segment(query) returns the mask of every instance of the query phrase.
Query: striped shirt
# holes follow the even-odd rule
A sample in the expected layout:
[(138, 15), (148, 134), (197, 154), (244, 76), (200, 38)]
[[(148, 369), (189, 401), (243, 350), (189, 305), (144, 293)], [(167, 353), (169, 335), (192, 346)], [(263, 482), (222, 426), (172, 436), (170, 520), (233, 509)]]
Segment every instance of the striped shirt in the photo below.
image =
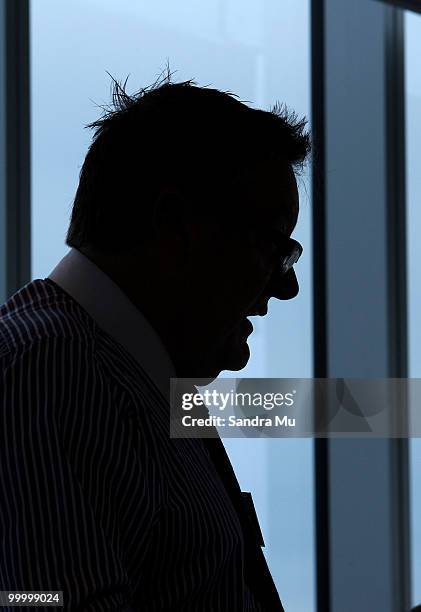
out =
[[(111, 280), (88, 259), (73, 250), (70, 257), (73, 266), (63, 267), (61, 279), (72, 292), (71, 278), (93, 281), (80, 301), (51, 278), (33, 280), (18, 291), (0, 309), (1, 404), (0, 409), (0, 590), (63, 591), (64, 610), (102, 611), (145, 610), (204, 611), (283, 610), (256, 537), (239, 505), (234, 488), (239, 486), (218, 469), (218, 456), (226, 473), (231, 469), (220, 451), (214, 456), (203, 439), (170, 439), (168, 392), (172, 363), (150, 326)], [(130, 339), (120, 317), (137, 325), (142, 352), (134, 329)], [(80, 265), (75, 277), (75, 260)]]

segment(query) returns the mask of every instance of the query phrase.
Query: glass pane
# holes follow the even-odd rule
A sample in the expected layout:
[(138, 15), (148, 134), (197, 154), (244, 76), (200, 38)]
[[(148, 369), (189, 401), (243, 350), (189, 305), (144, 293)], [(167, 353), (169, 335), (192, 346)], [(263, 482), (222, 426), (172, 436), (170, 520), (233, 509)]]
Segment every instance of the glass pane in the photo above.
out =
[[(130, 75), (126, 87), (130, 93), (153, 82), (169, 61), (175, 80), (194, 78), (200, 84), (234, 92), (257, 107), (268, 108), (277, 101), (284, 102), (301, 116), (310, 114), (310, 0), (267, 0), (260, 2), (249, 0), (157, 0), (153, 2), (125, 0), (74, 0), (68, 3), (58, 3), (53, 0), (37, 0), (31, 4), (32, 146), (32, 278), (44, 278), (67, 251), (64, 240), (79, 174), (92, 134), (82, 126), (98, 118), (100, 111), (95, 105), (109, 102), (110, 73), (120, 81)], [(313, 444), (311, 440), (227, 440), (225, 444), (243, 489), (252, 492), (266, 544), (265, 553), (285, 608), (297, 612), (312, 612), (315, 608), (314, 528), (313, 513)], [(293, 235), (304, 245), (304, 253), (296, 269), (302, 291), (294, 301), (269, 303), (269, 314), (264, 320), (254, 318), (255, 331), (250, 340), (252, 359), (240, 375), (258, 377), (312, 377), (311, 220), (309, 177), (307, 172), (299, 181), (301, 206), (300, 220)]]
[[(421, 157), (419, 146), (421, 138), (421, 76), (420, 67), (421, 45), (421, 16), (415, 13), (405, 12), (405, 44), (406, 118), (407, 192), (407, 246), (408, 288), (408, 330), (409, 352), (409, 377), (421, 377), (421, 265), (421, 175), (420, 171)], [(421, 488), (420, 484), (421, 464), (421, 439), (413, 438), (410, 442), (411, 530), (412, 564), (412, 599), (414, 604), (421, 604)]]

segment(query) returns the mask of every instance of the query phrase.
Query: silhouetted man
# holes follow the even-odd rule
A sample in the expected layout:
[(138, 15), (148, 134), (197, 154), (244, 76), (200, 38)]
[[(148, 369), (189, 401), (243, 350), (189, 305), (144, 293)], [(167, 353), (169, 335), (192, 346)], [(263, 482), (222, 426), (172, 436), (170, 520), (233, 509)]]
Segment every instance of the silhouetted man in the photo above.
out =
[(13, 295), (0, 309), (0, 354), (2, 361), (1, 521), (3, 557), (0, 563), (1, 590), (63, 590), (64, 610), (279, 611), (283, 609), (263, 556), (256, 521), (242, 494), (220, 440), (169, 438), (169, 377), (215, 378), (222, 370), (241, 370), (250, 358), (247, 339), (253, 329), (247, 316), (266, 313), (269, 298), (291, 299), (299, 292), (293, 267), (302, 249), (290, 236), (296, 224), (299, 204), (295, 172), (311, 148), (304, 123), (276, 106), (269, 112), (251, 109), (227, 93), (195, 86), (192, 82), (173, 84), (167, 79), (131, 97), (115, 82), (114, 107), (91, 126), (97, 129), (82, 168), (66, 242), (71, 249), (46, 279), (35, 279)]

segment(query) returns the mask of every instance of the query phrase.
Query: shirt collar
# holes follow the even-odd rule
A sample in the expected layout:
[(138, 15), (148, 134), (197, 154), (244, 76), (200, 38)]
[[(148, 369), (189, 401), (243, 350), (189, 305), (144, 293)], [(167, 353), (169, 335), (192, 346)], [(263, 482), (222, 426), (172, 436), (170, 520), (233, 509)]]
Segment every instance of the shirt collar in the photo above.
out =
[(158, 334), (140, 311), (112, 279), (87, 257), (75, 248), (70, 250), (47, 277), (55, 282), (69, 294), (86, 310), (99, 326), (131, 353), (161, 391), (164, 396), (168, 401), (170, 394), (170, 377), (176, 378), (174, 365)]

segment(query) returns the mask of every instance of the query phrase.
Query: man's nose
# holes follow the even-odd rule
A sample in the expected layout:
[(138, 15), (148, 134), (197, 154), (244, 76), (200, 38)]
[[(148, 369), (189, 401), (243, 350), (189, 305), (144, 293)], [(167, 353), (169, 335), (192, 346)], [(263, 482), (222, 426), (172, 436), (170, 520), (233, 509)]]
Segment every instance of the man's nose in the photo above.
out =
[(271, 296), (281, 300), (288, 300), (297, 296), (299, 289), (298, 281), (293, 268), (292, 268), (285, 274), (283, 274), (277, 270), (274, 271), (267, 289)]

